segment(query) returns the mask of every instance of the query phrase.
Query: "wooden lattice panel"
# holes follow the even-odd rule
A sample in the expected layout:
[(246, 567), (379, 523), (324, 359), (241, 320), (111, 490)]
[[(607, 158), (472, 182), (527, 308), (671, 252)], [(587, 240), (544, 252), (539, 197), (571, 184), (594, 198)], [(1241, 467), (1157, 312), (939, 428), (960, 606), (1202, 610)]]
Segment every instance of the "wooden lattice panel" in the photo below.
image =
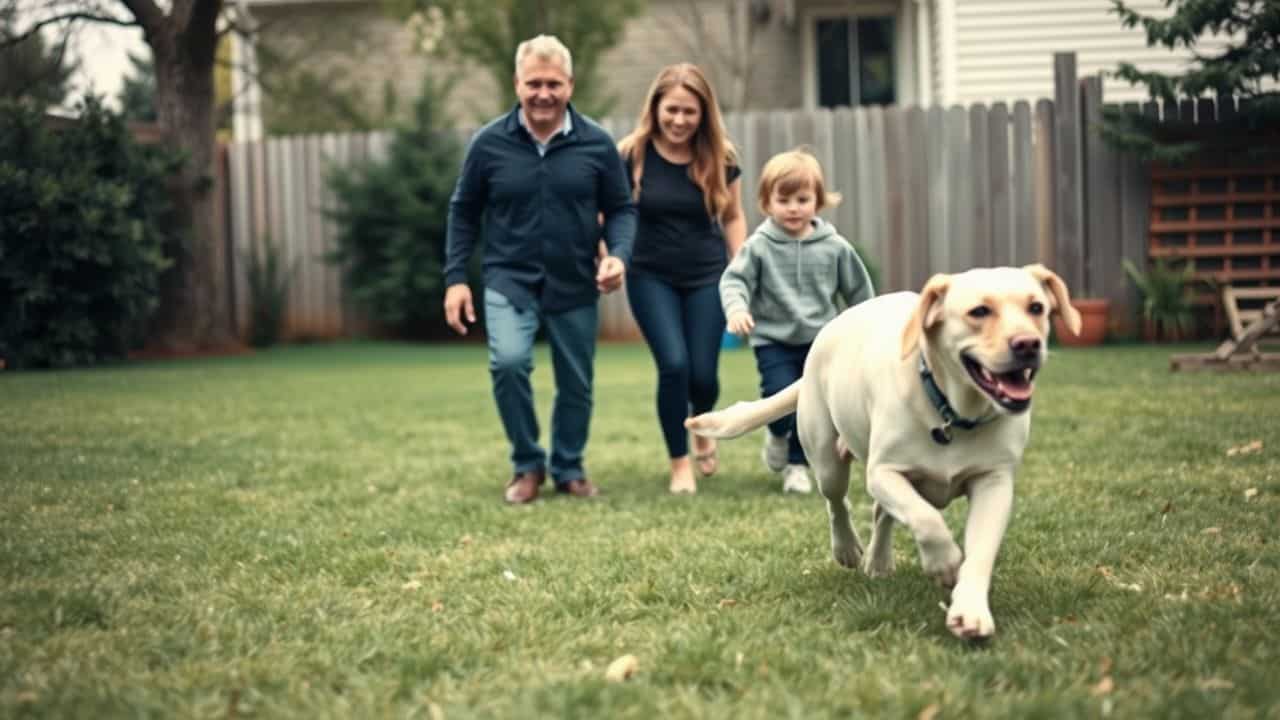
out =
[(1225, 285), (1252, 287), (1280, 285), (1280, 164), (1259, 167), (1219, 168), (1153, 168), (1149, 232), (1149, 254), (1151, 258), (1165, 258), (1177, 264), (1193, 261), (1196, 277)]

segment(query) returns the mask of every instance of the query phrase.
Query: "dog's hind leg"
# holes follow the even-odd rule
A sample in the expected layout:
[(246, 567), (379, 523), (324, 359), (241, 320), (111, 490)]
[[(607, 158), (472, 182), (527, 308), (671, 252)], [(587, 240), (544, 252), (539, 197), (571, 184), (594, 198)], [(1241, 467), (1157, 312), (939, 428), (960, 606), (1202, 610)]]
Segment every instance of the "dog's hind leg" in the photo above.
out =
[(850, 507), (847, 499), (850, 463), (837, 449), (837, 433), (822, 403), (807, 403), (802, 395), (798, 409), (797, 426), (806, 455), (828, 507), (833, 560), (844, 567), (856, 569), (862, 567), (863, 547), (851, 522)]
[(891, 514), (885, 511), (879, 502), (873, 502), (872, 513), (873, 525), (871, 538), (867, 553), (865, 572), (872, 577), (883, 577), (892, 573), (895, 566), (892, 548), (892, 529), (895, 522)]

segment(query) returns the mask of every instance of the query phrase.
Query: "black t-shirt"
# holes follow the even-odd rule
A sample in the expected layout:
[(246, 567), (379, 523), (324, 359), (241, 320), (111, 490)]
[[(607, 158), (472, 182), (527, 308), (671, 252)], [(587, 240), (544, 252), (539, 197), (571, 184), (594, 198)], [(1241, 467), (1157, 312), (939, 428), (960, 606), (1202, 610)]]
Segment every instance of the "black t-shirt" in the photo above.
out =
[[(638, 208), (639, 217), (630, 271), (658, 277), (677, 287), (698, 287), (718, 282), (727, 264), (727, 254), (721, 224), (709, 217), (702, 192), (689, 176), (689, 165), (668, 162), (649, 142), (646, 151)], [(730, 165), (727, 169), (726, 180), (731, 184), (740, 174), (739, 167)], [(627, 178), (631, 180), (632, 164), (627, 160)]]

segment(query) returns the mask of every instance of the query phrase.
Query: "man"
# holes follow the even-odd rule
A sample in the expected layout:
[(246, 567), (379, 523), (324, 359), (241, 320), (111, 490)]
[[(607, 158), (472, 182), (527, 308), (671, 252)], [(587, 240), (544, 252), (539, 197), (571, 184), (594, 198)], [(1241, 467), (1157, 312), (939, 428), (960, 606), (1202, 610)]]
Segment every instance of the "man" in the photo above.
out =
[[(592, 497), (599, 491), (585, 474), (582, 463), (591, 412), (598, 295), (619, 289), (631, 252), (636, 216), (622, 162), (608, 133), (568, 104), (574, 87), (570, 51), (556, 37), (541, 35), (521, 43), (516, 52), (515, 88), (519, 106), (480, 129), (470, 142), (451, 202), (447, 236), (445, 316), (449, 325), (462, 336), (476, 319), (465, 269), (483, 226), (484, 297), (490, 371), (496, 405), (512, 450), (513, 476), (504, 493), (507, 503), (528, 503), (536, 499), (549, 469), (557, 491), (573, 497)], [(547, 329), (557, 390), (552, 413), (550, 465), (540, 444), (530, 379), (534, 338), (541, 324)], [(604, 242), (609, 253), (597, 261), (600, 216), (604, 217)]]

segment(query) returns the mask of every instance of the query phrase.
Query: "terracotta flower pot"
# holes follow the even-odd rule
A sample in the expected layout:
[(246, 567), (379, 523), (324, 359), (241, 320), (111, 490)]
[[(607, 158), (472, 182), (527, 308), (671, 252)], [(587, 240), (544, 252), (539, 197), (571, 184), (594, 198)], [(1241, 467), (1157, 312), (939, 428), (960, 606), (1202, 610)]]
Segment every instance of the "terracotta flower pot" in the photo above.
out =
[(1081, 316), (1081, 330), (1079, 335), (1072, 334), (1059, 317), (1055, 314), (1053, 322), (1055, 336), (1063, 346), (1089, 346), (1101, 343), (1107, 332), (1110, 301), (1104, 298), (1080, 298), (1072, 300), (1072, 304)]

